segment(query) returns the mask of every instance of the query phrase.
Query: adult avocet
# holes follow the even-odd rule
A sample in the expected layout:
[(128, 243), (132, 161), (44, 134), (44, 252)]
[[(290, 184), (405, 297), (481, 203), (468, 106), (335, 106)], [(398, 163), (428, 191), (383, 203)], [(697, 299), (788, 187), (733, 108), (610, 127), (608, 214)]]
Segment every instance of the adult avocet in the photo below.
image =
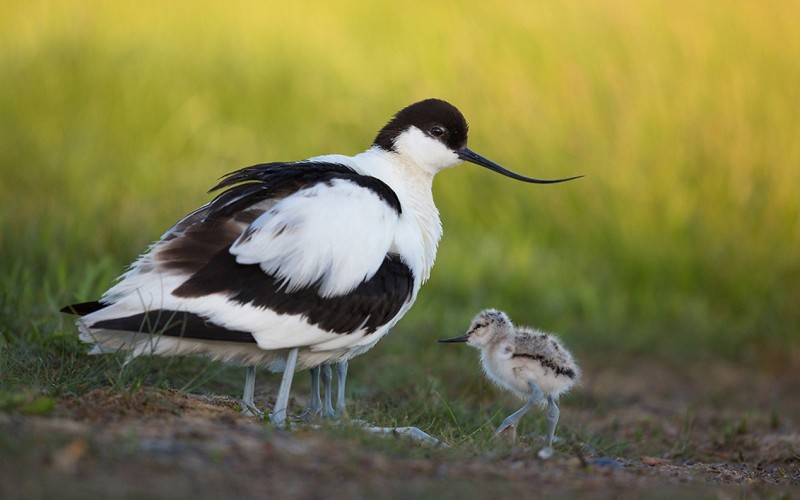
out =
[[(525, 182), (552, 183), (575, 179), (535, 180), (512, 172), (467, 149), (467, 121), (453, 105), (439, 99), (427, 99), (404, 108), (381, 129), (369, 150), (354, 156), (324, 155), (301, 161), (260, 164), (229, 173), (213, 190), (223, 190), (211, 202), (186, 216), (149, 247), (99, 300), (65, 307), (63, 311), (82, 315), (77, 322), (81, 339), (95, 345), (94, 352), (127, 351), (131, 356), (204, 354), (216, 359), (285, 372), (271, 418), (276, 424), (284, 421), (293, 371), (346, 360), (368, 350), (398, 322), (414, 303), (421, 285), (428, 279), (443, 229), (430, 191), (435, 173), (466, 161)], [(244, 406), (252, 407), (253, 368), (248, 370)]]

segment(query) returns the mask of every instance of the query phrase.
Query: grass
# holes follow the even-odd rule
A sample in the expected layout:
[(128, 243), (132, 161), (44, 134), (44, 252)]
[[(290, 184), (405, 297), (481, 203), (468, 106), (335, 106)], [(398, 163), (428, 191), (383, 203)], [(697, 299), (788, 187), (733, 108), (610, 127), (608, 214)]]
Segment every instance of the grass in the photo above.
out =
[(62, 1), (7, 2), (0, 5), (0, 257), (0, 390), (19, 406), (20, 394), (59, 395), (109, 385), (123, 389), (146, 385), (237, 393), (241, 371), (196, 360), (138, 360), (127, 366), (117, 357), (87, 358), (68, 319), (56, 312), (66, 303), (97, 298), (145, 247), (181, 216), (209, 199), (205, 192), (224, 172), (267, 160), (298, 159), (329, 152), (356, 153), (366, 147), (379, 127), (399, 108), (423, 97), (442, 96), (460, 107), (472, 124), (470, 147), (519, 172), (546, 178), (585, 174), (586, 178), (559, 186), (527, 186), (466, 165), (439, 175), (434, 187), (445, 230), (436, 267), (412, 311), (376, 349), (354, 364), (353, 393), (358, 413), (379, 423), (423, 423), (454, 440), (480, 448), (501, 418), (487, 383), (479, 379), (474, 351), (435, 345), (433, 339), (459, 334), (480, 309), (491, 306), (506, 310), (514, 320), (559, 332), (581, 359), (644, 354), (682, 359), (712, 355), (769, 365), (792, 362), (800, 346), (800, 196), (800, 113), (800, 36), (794, 26), (800, 7), (747, 2), (545, 3), (535, 6), (515, 0), (471, 6), (448, 0), (434, 4), (418, 1), (366, 9), (354, 1), (304, 7), (256, 2), (96, 2), (90, 7)]

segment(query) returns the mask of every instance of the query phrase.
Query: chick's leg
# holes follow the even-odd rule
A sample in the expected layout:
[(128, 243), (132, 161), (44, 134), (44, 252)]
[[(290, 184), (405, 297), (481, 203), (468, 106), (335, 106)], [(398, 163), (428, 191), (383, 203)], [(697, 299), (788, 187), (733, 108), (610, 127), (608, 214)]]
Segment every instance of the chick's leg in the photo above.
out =
[(516, 438), (516, 432), (518, 423), (523, 416), (533, 407), (540, 404), (543, 397), (543, 392), (532, 378), (528, 383), (528, 384), (532, 391), (532, 394), (526, 404), (504, 420), (495, 432), (495, 438), (503, 434), (508, 434), (511, 442), (513, 443)]
[(547, 424), (546, 446), (538, 452), (538, 456), (543, 460), (552, 457), (554, 452), (552, 446), (555, 431), (560, 415), (560, 410), (554, 398), (548, 396), (547, 400), (549, 407), (546, 418)]

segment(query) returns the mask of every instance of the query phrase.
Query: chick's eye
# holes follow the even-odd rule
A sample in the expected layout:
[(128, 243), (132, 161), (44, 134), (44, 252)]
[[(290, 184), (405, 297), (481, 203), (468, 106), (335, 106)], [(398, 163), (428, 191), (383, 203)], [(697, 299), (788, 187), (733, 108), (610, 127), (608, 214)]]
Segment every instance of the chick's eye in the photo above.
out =
[(444, 135), (445, 133), (445, 129), (441, 127), (437, 126), (433, 126), (430, 130), (431, 135), (435, 137), (440, 137)]

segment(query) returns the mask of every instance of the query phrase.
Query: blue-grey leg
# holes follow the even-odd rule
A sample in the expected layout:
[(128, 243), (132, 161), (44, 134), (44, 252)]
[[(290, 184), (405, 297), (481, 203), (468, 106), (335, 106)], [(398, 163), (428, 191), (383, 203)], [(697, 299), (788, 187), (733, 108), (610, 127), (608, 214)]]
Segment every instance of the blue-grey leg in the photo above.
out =
[(296, 364), (299, 348), (291, 348), (288, 354), (281, 383), (272, 414), (270, 419), (274, 425), (279, 426), (283, 425), (286, 420), (289, 395)]
[(309, 408), (307, 413), (312, 417), (320, 412), (322, 408), (322, 401), (320, 397), (320, 365), (310, 369), (309, 372), (311, 376), (311, 395)]
[(321, 376), (325, 394), (324, 405), (322, 411), (322, 415), (326, 418), (334, 418), (336, 414), (332, 406), (332, 390), (331, 386), (332, 382), (332, 370), (329, 363), (324, 363), (321, 367)]
[(538, 456), (542, 459), (546, 459), (551, 458), (554, 452), (552, 446), (555, 430), (559, 419), (560, 413), (557, 403), (552, 397), (548, 397), (547, 399), (549, 407), (546, 417), (547, 425), (546, 446), (538, 452)]
[(348, 361), (342, 361), (337, 364), (337, 402), (336, 411), (340, 418), (345, 419), (348, 417), (347, 413), (345, 399), (345, 390), (348, 367)]
[(532, 394), (528, 401), (525, 404), (525, 405), (504, 420), (495, 432), (495, 438), (507, 432), (512, 443), (515, 441), (516, 437), (517, 424), (522, 417), (533, 407), (540, 404), (544, 394), (534, 380), (529, 380), (529, 386), (532, 390)]
[(242, 414), (249, 416), (263, 417), (263, 413), (255, 407), (254, 400), (254, 394), (256, 370), (255, 365), (249, 365), (246, 370), (246, 377), (242, 401)]

